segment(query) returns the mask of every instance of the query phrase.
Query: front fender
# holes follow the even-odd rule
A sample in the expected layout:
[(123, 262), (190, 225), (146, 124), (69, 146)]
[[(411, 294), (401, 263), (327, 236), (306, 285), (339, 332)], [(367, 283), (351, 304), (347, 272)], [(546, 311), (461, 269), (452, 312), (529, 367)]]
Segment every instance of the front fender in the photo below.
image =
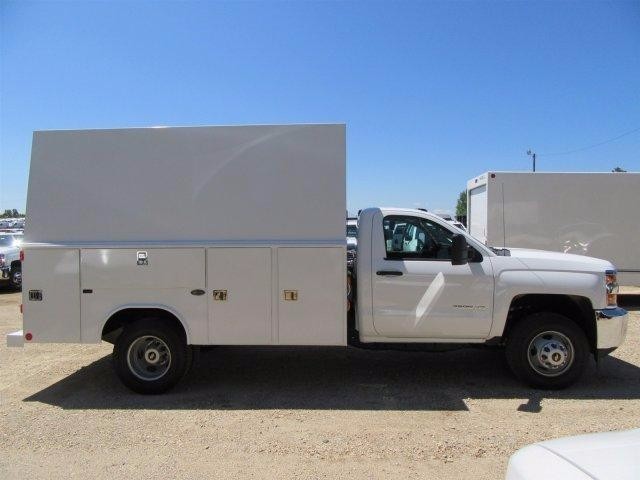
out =
[(606, 302), (603, 276), (597, 273), (583, 272), (549, 271), (517, 270), (505, 270), (496, 274), (495, 283), (494, 308), (494, 315), (489, 338), (502, 336), (504, 331), (510, 307), (514, 298), (520, 295), (531, 294), (543, 294), (577, 296), (588, 298), (594, 308), (602, 308)]

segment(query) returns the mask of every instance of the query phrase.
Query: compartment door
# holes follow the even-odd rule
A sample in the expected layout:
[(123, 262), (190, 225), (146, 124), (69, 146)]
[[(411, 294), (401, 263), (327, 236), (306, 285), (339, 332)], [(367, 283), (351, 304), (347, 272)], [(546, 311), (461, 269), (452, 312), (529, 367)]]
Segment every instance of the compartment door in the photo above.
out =
[(207, 249), (207, 290), (209, 310), (209, 340), (210, 344), (247, 345), (263, 345), (272, 343), (271, 301), (271, 248), (229, 248), (221, 247)]
[(284, 345), (346, 345), (346, 253), (343, 247), (285, 247), (278, 249), (278, 298), (279, 322), (278, 326), (279, 344)]
[(173, 248), (127, 249), (114, 248), (112, 249), (82, 249), (81, 256), (81, 338), (84, 343), (100, 341), (104, 322), (117, 310), (124, 307), (147, 307), (164, 309), (174, 313), (183, 323), (187, 332), (188, 341), (192, 344), (206, 344), (208, 339), (207, 324), (207, 303), (205, 295), (195, 295), (194, 291), (205, 289), (205, 248)]
[(32, 333), (34, 340), (30, 343), (48, 342), (75, 343), (80, 342), (80, 299), (79, 250), (50, 248), (44, 249), (31, 249), (27, 248), (25, 252), (25, 259), (22, 265), (23, 277), (23, 317), (24, 333)]

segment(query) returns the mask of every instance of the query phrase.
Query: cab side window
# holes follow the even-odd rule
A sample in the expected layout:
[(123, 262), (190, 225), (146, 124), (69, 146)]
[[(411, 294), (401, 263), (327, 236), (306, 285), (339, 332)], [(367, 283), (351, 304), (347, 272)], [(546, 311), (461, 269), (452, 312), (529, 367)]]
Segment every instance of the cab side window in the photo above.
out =
[(388, 216), (383, 219), (383, 228), (387, 259), (418, 259), (451, 260), (451, 248), (454, 232), (436, 223), (424, 218), (408, 216)]

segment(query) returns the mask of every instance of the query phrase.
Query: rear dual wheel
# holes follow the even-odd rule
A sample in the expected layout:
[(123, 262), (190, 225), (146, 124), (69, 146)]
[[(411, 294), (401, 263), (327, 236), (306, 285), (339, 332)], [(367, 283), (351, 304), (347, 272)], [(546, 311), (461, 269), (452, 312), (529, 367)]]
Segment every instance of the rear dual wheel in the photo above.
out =
[(550, 312), (541, 312), (529, 316), (521, 320), (514, 326), (507, 339), (506, 356), (508, 364), (516, 376), (533, 387), (545, 389), (559, 389), (567, 387), (579, 379), (583, 372), (586, 365), (589, 353), (589, 346), (587, 338), (583, 330), (569, 318), (562, 315)]
[(121, 381), (133, 391), (144, 394), (155, 394), (162, 393), (174, 387), (186, 373), (191, 366), (192, 358), (192, 352), (182, 335), (160, 318), (145, 318), (126, 326), (115, 342), (113, 353), (113, 359), (116, 372)]

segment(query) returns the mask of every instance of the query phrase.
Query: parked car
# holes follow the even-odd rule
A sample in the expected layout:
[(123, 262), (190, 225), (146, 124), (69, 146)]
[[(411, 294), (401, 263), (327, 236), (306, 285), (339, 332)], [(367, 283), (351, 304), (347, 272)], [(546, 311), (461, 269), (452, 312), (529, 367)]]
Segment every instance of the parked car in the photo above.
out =
[(453, 346), (484, 345), (504, 348), (509, 366), (520, 379), (534, 387), (563, 388), (579, 379), (591, 356), (605, 355), (620, 346), (626, 334), (628, 312), (618, 307), (615, 265), (605, 260), (569, 254), (518, 249), (496, 252), (434, 214), (413, 209), (371, 207), (359, 213), (355, 268), (348, 268), (345, 261), (346, 141), (344, 125), (265, 125), (253, 126), (34, 132), (28, 191), (29, 218), (24, 245), (23, 331), (9, 334), (9, 344), (113, 342), (114, 366), (123, 384), (140, 393), (159, 393), (173, 387), (190, 367), (194, 348), (201, 345), (349, 346), (354, 348), (424, 350), (443, 343)]
[(20, 246), (22, 242), (22, 235), (10, 233), (0, 233), (0, 284), (9, 285), (14, 288), (20, 288), (22, 281), (22, 274), (20, 256)]
[(0, 220), (0, 229), (24, 229), (25, 222), (25, 218), (5, 218)]
[(346, 225), (346, 235), (348, 244), (357, 245), (358, 225), (357, 218), (348, 218)]
[(436, 215), (443, 219), (448, 223), (464, 231), (466, 231), (466, 229), (464, 225), (453, 217), (452, 216), (451, 214), (442, 212), (432, 212)]
[(357, 248), (357, 243), (358, 229), (357, 218), (349, 218), (348, 217), (346, 227), (347, 253), (347, 263), (349, 267), (353, 266), (355, 260)]
[(453, 221), (448, 221), (446, 222), (461, 230), (466, 232), (466, 229), (464, 225), (460, 222), (456, 220), (451, 220)]
[(551, 480), (640, 480), (640, 429), (619, 432), (608, 432), (575, 436), (546, 441), (527, 446), (514, 453), (509, 461), (505, 480), (538, 480), (542, 476)]

